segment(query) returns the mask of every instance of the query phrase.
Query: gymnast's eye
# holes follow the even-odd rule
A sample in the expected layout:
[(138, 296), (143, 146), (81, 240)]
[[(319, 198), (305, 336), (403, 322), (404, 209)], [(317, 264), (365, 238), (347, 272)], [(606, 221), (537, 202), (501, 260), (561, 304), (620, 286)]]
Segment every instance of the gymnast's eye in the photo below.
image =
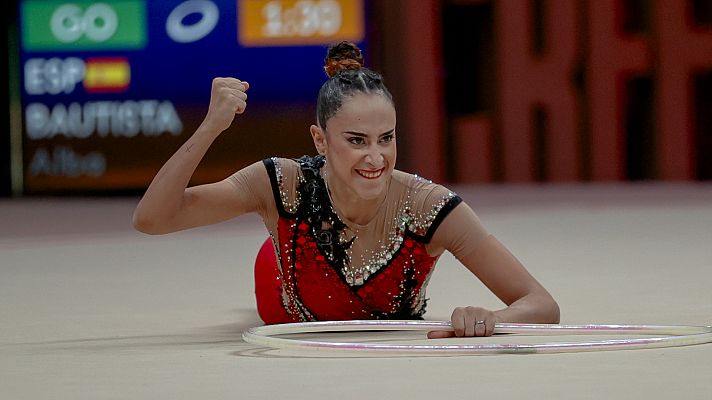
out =
[(352, 144), (355, 145), (361, 145), (365, 143), (365, 142), (364, 138), (355, 136), (354, 136), (347, 138), (347, 141)]
[(381, 138), (381, 142), (384, 143), (388, 143), (392, 142), (395, 138), (395, 135), (391, 133), (382, 137)]

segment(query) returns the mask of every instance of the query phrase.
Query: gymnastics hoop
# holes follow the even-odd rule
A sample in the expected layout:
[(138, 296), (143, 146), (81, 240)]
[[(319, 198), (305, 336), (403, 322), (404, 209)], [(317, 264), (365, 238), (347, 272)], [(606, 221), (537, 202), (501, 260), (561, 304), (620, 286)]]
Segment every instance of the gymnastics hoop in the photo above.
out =
[(326, 321), (270, 325), (251, 328), (244, 332), (242, 336), (245, 341), (252, 344), (273, 348), (296, 350), (323, 350), (344, 353), (375, 353), (379, 355), (397, 354), (422, 355), (471, 355), (506, 354), (542, 354), (641, 349), (687, 346), (712, 342), (712, 326), (663, 325), (567, 325), (545, 324), (495, 324), (495, 333), (534, 335), (658, 335), (645, 338), (634, 338), (577, 342), (557, 342), (534, 344), (395, 344), (320, 341), (279, 338), (273, 336), (303, 333), (376, 331), (429, 331), (433, 330), (452, 331), (451, 323), (447, 321), (363, 320), (351, 320), (347, 321)]

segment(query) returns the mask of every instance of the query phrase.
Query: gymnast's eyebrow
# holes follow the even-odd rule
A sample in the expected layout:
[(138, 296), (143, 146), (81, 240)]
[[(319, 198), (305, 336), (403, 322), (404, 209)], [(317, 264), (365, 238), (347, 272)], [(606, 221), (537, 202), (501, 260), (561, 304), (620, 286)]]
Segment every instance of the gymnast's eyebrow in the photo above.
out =
[[(364, 137), (368, 137), (368, 135), (364, 133), (360, 132), (352, 131), (345, 131), (341, 133), (347, 134), (351, 134), (357, 136)], [(394, 131), (394, 129), (392, 129), (379, 135), (379, 137), (382, 137), (393, 133)]]

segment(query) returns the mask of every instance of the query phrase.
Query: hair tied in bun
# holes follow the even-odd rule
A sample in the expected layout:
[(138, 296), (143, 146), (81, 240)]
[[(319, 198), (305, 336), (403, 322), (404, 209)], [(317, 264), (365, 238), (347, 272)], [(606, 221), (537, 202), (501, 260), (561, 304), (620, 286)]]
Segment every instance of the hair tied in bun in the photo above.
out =
[(353, 80), (342, 75), (338, 76), (339, 81), (340, 81), (345, 84), (349, 85), (353, 84)]
[(358, 70), (362, 68), (364, 64), (364, 61), (360, 50), (354, 43), (343, 41), (330, 47), (327, 55), (325, 59), (325, 64), (324, 69), (326, 73), (330, 78), (335, 76), (339, 71), (346, 70)]

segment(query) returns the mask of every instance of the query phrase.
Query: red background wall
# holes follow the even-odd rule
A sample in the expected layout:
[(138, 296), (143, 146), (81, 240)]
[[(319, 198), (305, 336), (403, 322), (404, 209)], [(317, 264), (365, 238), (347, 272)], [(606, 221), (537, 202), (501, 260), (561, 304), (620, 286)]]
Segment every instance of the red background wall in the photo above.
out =
[(591, 1), (549, 0), (391, 0), (373, 2), (371, 43), (376, 64), (386, 78), (398, 102), (400, 167), (436, 180), (460, 182), (600, 181), (640, 180), (712, 180), (712, 122), (709, 116), (712, 102), (712, 2), (704, 0), (601, 0)]

